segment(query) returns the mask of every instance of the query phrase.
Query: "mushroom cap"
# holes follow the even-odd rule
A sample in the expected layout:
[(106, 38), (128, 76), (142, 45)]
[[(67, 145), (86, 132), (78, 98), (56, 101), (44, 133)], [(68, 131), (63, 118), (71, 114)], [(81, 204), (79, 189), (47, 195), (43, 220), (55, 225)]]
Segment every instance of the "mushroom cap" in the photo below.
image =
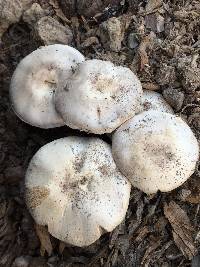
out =
[(69, 81), (68, 79), (66, 86), (57, 91), (55, 99), (56, 107), (57, 110), (61, 115), (66, 124), (73, 129), (77, 129), (98, 134), (109, 133), (113, 131), (128, 119), (134, 116), (140, 109), (142, 90), (140, 82), (134, 73), (129, 68), (118, 66), (114, 66), (114, 64), (108, 61), (97, 60), (93, 59), (94, 60), (88, 60), (80, 64), (73, 75)]
[(110, 232), (124, 219), (128, 206), (130, 194), (130, 183), (118, 170), (113, 159), (110, 146), (103, 141), (97, 138), (71, 137), (56, 140), (42, 147), (34, 156), (31, 161), (27, 170), (25, 181), (26, 189), (26, 193), (25, 197), (27, 205), (36, 222), (41, 225), (47, 225), (50, 233), (55, 237), (70, 244), (78, 246), (87, 246), (94, 242), (106, 231)]
[(57, 90), (58, 86), (63, 86), (71, 75), (73, 70), (78, 65), (76, 64), (84, 61), (84, 56), (74, 48), (66, 45), (55, 44), (55, 45), (44, 46), (34, 51), (23, 59), (18, 65), (12, 77), (10, 89), (10, 96), (14, 111), (22, 120), (34, 126), (42, 128), (50, 128), (62, 126), (64, 123), (62, 119), (55, 109), (54, 100), (54, 92)]
[(169, 113), (174, 114), (174, 112), (172, 108), (164, 99), (161, 94), (158, 93), (150, 90), (143, 90), (142, 103), (143, 111), (152, 110), (156, 110), (161, 112), (165, 112)]
[[(149, 110), (156, 110), (161, 112), (165, 112), (169, 113), (174, 114), (174, 112), (170, 105), (165, 101), (161, 94), (158, 93), (153, 91), (147, 90), (143, 90), (142, 101), (141, 105), (141, 109), (139, 113)], [(111, 140), (113, 132), (112, 134), (107, 134), (107, 135)]]
[(198, 143), (191, 129), (180, 117), (167, 113), (150, 110), (137, 115), (119, 127), (114, 134), (112, 140), (112, 153), (117, 166), (133, 185), (148, 194), (155, 193), (159, 190), (163, 192), (171, 191), (179, 186), (187, 180), (194, 171), (199, 154), (199, 150)]

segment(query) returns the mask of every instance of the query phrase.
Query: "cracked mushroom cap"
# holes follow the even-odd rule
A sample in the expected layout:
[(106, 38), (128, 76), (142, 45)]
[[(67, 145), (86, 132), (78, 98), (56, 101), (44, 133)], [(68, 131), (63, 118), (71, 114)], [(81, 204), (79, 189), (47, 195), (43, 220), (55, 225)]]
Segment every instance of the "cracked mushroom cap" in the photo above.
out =
[(158, 93), (153, 91), (147, 90), (143, 90), (142, 103), (143, 111), (152, 110), (156, 110), (161, 112), (165, 112), (169, 113), (174, 114), (174, 112), (172, 108), (164, 99), (161, 94)]
[(141, 113), (119, 127), (112, 137), (112, 151), (116, 164), (123, 174), (128, 178), (132, 185), (138, 188), (148, 194), (155, 193), (159, 190), (163, 192), (171, 191), (179, 186), (187, 180), (194, 171), (199, 154), (199, 150), (198, 143), (193, 133), (190, 128), (181, 118), (171, 114), (152, 110)]
[(56, 108), (61, 115), (66, 124), (71, 128), (94, 133), (97, 134), (109, 133), (113, 131), (128, 119), (132, 117), (140, 110), (140, 106), (142, 93), (142, 88), (140, 82), (134, 73), (129, 68), (118, 66), (114, 66), (110, 61), (93, 60), (89, 60), (80, 64), (70, 80), (68, 80), (66, 86), (57, 91), (55, 100)]
[(34, 51), (23, 59), (18, 65), (12, 77), (10, 89), (10, 96), (13, 108), (16, 114), (24, 121), (34, 126), (42, 128), (52, 128), (64, 125), (64, 123), (62, 119), (55, 109), (54, 100), (54, 94), (58, 87), (59, 86), (63, 86), (71, 75), (73, 70), (80, 62), (84, 61), (83, 55), (73, 48), (66, 45), (55, 44), (53, 45), (45, 46)]
[(35, 154), (30, 163), (27, 171), (25, 180), (26, 188), (26, 202), (29, 209), (36, 222), (41, 225), (47, 225), (50, 233), (57, 238), (72, 245), (79, 246), (86, 246), (96, 241), (105, 231), (110, 232), (124, 219), (128, 207), (130, 192), (130, 183), (118, 170), (113, 159), (110, 146), (102, 140), (95, 138), (67, 137), (52, 142), (44, 146)]

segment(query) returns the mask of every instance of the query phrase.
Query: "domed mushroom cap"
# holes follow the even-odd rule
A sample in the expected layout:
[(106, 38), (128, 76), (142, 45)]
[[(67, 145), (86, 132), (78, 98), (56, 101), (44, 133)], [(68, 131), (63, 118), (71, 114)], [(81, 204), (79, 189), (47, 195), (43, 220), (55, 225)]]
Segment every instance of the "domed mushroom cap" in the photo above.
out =
[(45, 46), (34, 51), (23, 59), (16, 68), (11, 81), (10, 92), (10, 96), (14, 110), (19, 117), (24, 121), (34, 126), (42, 128), (51, 128), (65, 125), (62, 119), (55, 109), (54, 100), (54, 94), (58, 87), (59, 86), (63, 86), (72, 73), (72, 69), (76, 67), (78, 63), (84, 61), (83, 55), (73, 48), (66, 45), (55, 44), (53, 45)]
[(156, 110), (161, 112), (165, 112), (169, 113), (174, 114), (174, 112), (172, 108), (164, 99), (161, 94), (158, 93), (153, 91), (147, 90), (143, 90), (142, 101), (142, 107), (143, 111), (152, 110)]
[[(161, 94), (158, 93), (153, 91), (147, 90), (143, 90), (143, 92), (141, 104), (141, 109), (139, 113), (149, 110), (154, 110), (162, 112), (166, 112), (169, 113), (174, 114), (174, 112), (170, 105), (165, 101)], [(107, 134), (107, 135), (110, 139), (112, 138), (112, 134)]]
[(55, 100), (56, 108), (61, 115), (66, 124), (71, 128), (91, 132), (98, 134), (109, 133), (113, 131), (128, 119), (132, 117), (140, 108), (142, 89), (140, 82), (133, 72), (129, 68), (118, 66), (114, 66), (110, 61), (92, 60), (88, 60), (79, 65), (71, 79), (67, 83), (65, 87), (57, 91)]
[(199, 153), (198, 143), (193, 133), (188, 125), (179, 117), (167, 113), (155, 111), (146, 111), (136, 116), (119, 127), (113, 136), (112, 143), (112, 151), (116, 164), (124, 175), (129, 179), (132, 185), (149, 194), (155, 193), (159, 190), (163, 192), (171, 191), (179, 186), (188, 179), (195, 169), (195, 165), (198, 159)]
[(42, 147), (35, 155), (31, 161), (26, 174), (25, 185), (26, 183), (26, 202), (29, 209), (36, 222), (41, 225), (47, 225), (50, 233), (55, 237), (70, 244), (78, 246), (87, 246), (94, 242), (106, 231), (112, 231), (124, 218), (128, 207), (130, 192), (130, 183), (118, 170), (113, 159), (110, 146), (102, 140), (95, 138), (67, 137), (52, 142)]

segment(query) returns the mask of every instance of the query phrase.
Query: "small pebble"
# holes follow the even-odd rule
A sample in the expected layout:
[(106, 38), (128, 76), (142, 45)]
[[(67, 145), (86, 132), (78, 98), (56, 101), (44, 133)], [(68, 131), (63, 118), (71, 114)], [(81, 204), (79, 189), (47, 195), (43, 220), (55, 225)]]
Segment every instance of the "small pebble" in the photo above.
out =
[(28, 267), (30, 262), (31, 258), (30, 256), (19, 256), (21, 257), (17, 257), (14, 261), (12, 265), (12, 267)]
[(179, 111), (181, 108), (183, 104), (184, 100), (184, 93), (178, 90), (179, 89), (168, 88), (163, 91), (163, 96), (166, 101), (168, 101), (166, 102), (176, 110), (174, 111)]
[(107, 48), (115, 52), (117, 52), (121, 50), (121, 43), (124, 37), (123, 33), (122, 32), (121, 22), (120, 22), (119, 18), (113, 17), (100, 24), (100, 38), (105, 48)]
[(58, 43), (70, 45), (72, 41), (73, 37), (72, 31), (71, 30), (69, 26), (64, 26), (56, 20), (53, 18), (49, 16), (44, 16), (46, 17), (42, 17), (36, 24), (34, 28), (34, 31), (37, 39), (39, 39), (46, 45), (54, 44)]
[(128, 43), (128, 47), (131, 49), (136, 49), (134, 48), (138, 47), (139, 44), (138, 39), (136, 33), (130, 33), (128, 37), (128, 41), (127, 39)]
[(27, 23), (31, 26), (32, 26), (41, 18), (47, 15), (47, 11), (43, 9), (42, 8), (38, 3), (33, 3), (33, 4), (29, 9), (24, 12), (23, 17), (23, 21)]

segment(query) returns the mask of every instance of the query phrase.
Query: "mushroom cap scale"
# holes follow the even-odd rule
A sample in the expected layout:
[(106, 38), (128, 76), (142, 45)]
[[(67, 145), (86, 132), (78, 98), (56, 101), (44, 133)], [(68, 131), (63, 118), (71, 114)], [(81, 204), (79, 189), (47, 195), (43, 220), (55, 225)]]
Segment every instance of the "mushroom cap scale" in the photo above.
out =
[(139, 111), (142, 94), (142, 88), (139, 80), (131, 70), (125, 67), (118, 66), (114, 66), (110, 61), (94, 60), (88, 60), (80, 64), (71, 78), (66, 84), (66, 86), (56, 92), (55, 102), (57, 111), (58, 111), (67, 125), (71, 128), (98, 134), (109, 133), (113, 131), (128, 119), (135, 115)]
[(16, 114), (24, 121), (34, 126), (42, 128), (50, 128), (62, 126), (64, 123), (62, 119), (55, 109), (54, 100), (54, 94), (58, 87), (64, 85), (66, 81), (72, 74), (73, 70), (80, 62), (84, 61), (83, 55), (73, 48), (66, 45), (57, 44), (53, 45), (45, 46), (34, 51), (23, 59), (18, 65), (11, 79), (10, 92), (10, 96), (13, 108)]
[(116, 164), (123, 174), (128, 178), (132, 185), (149, 194), (155, 193), (159, 190), (163, 192), (171, 191), (179, 186), (186, 181), (195, 170), (195, 166), (199, 156), (199, 148), (198, 143), (193, 133), (188, 125), (179, 117), (167, 113), (150, 110), (137, 115), (133, 118), (120, 126), (114, 134), (112, 140), (112, 151)]
[(42, 147), (35, 155), (32, 159), (27, 170), (25, 182), (26, 188), (26, 203), (32, 215), (37, 223), (43, 225), (47, 225), (50, 233), (55, 237), (70, 244), (78, 246), (86, 246), (94, 242), (106, 231), (112, 231), (124, 218), (128, 207), (130, 192), (130, 183), (118, 170), (112, 157), (111, 149), (109, 145), (103, 141), (97, 138), (66, 137), (52, 142)]

